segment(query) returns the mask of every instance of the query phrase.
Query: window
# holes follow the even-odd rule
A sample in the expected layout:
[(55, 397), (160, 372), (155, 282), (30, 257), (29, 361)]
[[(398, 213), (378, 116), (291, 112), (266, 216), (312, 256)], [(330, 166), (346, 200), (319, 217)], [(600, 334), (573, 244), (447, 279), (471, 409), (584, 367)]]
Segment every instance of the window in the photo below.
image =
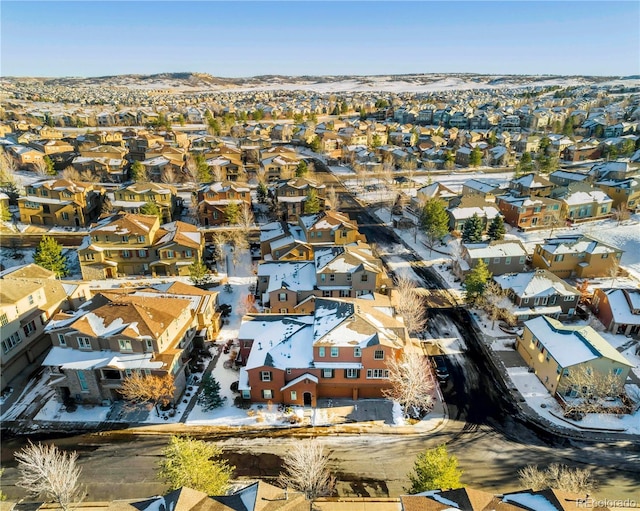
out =
[(326, 278), (326, 274), (321, 274), (320, 277), (321, 282), (325, 282)]
[(494, 260), (494, 264), (496, 264), (500, 263), (500, 259), (499, 257), (495, 257)]
[(332, 369), (323, 369), (322, 372), (322, 378), (333, 378), (334, 376), (334, 370)]
[(560, 254), (555, 256), (554, 261), (557, 262), (563, 261), (564, 257), (564, 255)]
[(285, 314), (289, 311), (288, 310), (287, 308), (280, 308), (278, 313)]
[(96, 258), (95, 257), (93, 253), (86, 253), (85, 256), (85, 260), (90, 261), (92, 261)]
[(376, 350), (374, 353), (374, 359), (377, 360), (383, 360), (384, 358), (384, 351), (382, 350)]
[(122, 242), (127, 242), (129, 241), (129, 237), (128, 235), (124, 235), (123, 237), (122, 235)]
[(290, 394), (290, 400), (292, 401), (296, 401), (297, 399), (297, 392), (295, 391), (291, 391)]
[(350, 379), (355, 379), (359, 378), (359, 370), (357, 369), (346, 369), (345, 372), (345, 378)]
[(29, 295), (28, 297), (28, 301), (29, 305), (33, 305), (34, 303), (33, 295)]
[(521, 256), (519, 260), (519, 264), (524, 264), (526, 259), (525, 256)]
[(145, 241), (145, 237), (143, 236), (139, 236), (138, 235), (137, 240), (140, 243), (144, 243)]
[(57, 334), (58, 341), (60, 346), (66, 346), (66, 340), (64, 334), (58, 333), (60, 334)]
[(346, 277), (346, 281), (349, 282), (353, 281), (352, 280), (352, 275), (351, 273), (347, 273)]
[(287, 296), (285, 292), (282, 292), (278, 294), (278, 300), (282, 302), (287, 300)]
[(355, 347), (354, 350), (354, 357), (356, 358), (360, 358), (362, 356), (361, 352), (361, 348), (359, 347)]
[(36, 329), (35, 324), (35, 320), (33, 320), (27, 324), (23, 327), (23, 331), (26, 337), (30, 336)]
[(609, 255), (608, 253), (603, 253), (605, 254), (602, 254), (601, 258), (603, 259), (607, 259)]
[(146, 339), (145, 342), (145, 347), (146, 351), (150, 351), (152, 352), (154, 347), (153, 344), (153, 340), (151, 339)]
[(330, 274), (329, 279), (331, 282), (335, 281), (335, 274)]
[(339, 348), (337, 347), (331, 347), (330, 356), (335, 358), (339, 356)]
[(574, 297), (573, 295), (567, 295), (569, 296), (564, 296), (564, 301), (567, 302), (573, 301)]
[(79, 385), (82, 392), (88, 392), (88, 386), (84, 372), (85, 371), (80, 371), (76, 372), (79, 384)]
[(321, 357), (325, 357), (325, 347), (319, 347), (318, 350), (318, 356)]
[(323, 290), (322, 295), (324, 297), (331, 297), (332, 295), (332, 291), (330, 290)]
[(262, 391), (262, 395), (263, 399), (272, 399), (273, 397), (273, 391), (270, 389), (263, 389)]
[(270, 382), (271, 380), (271, 372), (269, 371), (261, 371), (261, 381)]
[(146, 257), (146, 250), (138, 250), (138, 256), (139, 258), (143, 258)]
[(341, 236), (342, 238), (346, 238), (347, 236), (347, 232), (348, 231), (345, 230), (341, 231)]
[(120, 339), (118, 342), (120, 351), (132, 351), (131, 341), (130, 340)]
[(185, 251), (184, 256), (186, 258), (191, 258), (192, 256), (192, 252), (190, 249)]
[(613, 370), (613, 374), (616, 376), (620, 376), (622, 373), (622, 368), (616, 368)]
[(20, 336), (19, 336), (18, 332), (15, 332), (4, 340), (2, 342), (2, 348), (4, 353), (8, 352), (21, 342)]
[(69, 216), (68, 212), (63, 212), (62, 215), (62, 219), (65, 220), (69, 220)]
[(91, 345), (90, 341), (88, 337), (79, 337), (77, 338), (78, 346), (81, 349), (91, 349)]
[(389, 375), (389, 371), (385, 369), (368, 369), (367, 372), (367, 378), (370, 379), (377, 379), (388, 378)]
[(125, 258), (130, 258), (131, 255), (129, 250), (123, 250), (122, 253), (122, 257)]
[(170, 259), (173, 258), (174, 258), (174, 251), (171, 250), (167, 250), (166, 253), (166, 257)]
[(339, 297), (345, 298), (346, 297), (350, 297), (350, 290), (340, 290), (339, 293)]
[(507, 257), (505, 260), (505, 264), (509, 265), (510, 263), (511, 265), (511, 257)]
[(361, 275), (361, 281), (364, 282), (368, 281), (368, 275), (366, 273)]
[(0, 325), (3, 326), (7, 325), (8, 323), (8, 318), (6, 313), (0, 316)]

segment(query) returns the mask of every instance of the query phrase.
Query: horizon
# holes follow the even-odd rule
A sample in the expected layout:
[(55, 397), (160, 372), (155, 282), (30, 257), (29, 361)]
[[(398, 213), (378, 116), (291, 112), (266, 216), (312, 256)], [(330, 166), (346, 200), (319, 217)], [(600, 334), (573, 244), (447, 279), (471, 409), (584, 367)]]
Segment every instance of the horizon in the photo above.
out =
[[(640, 13), (640, 3), (631, 1), (598, 2), (594, 1), (543, 1), (359, 2), (249, 2), (207, 1), (185, 2), (163, 1), (154, 3), (143, 1), (90, 2), (59, 1), (31, 2), (3, 1), (0, 15), (2, 71), (3, 77), (64, 78), (98, 78), (108, 76), (183, 73), (204, 73), (221, 78), (238, 79), (269, 75), (300, 77), (448, 74), (625, 77), (640, 74), (640, 34), (636, 26)], [(191, 71), (166, 71), (180, 66)], [(311, 24), (320, 16), (323, 22)]]

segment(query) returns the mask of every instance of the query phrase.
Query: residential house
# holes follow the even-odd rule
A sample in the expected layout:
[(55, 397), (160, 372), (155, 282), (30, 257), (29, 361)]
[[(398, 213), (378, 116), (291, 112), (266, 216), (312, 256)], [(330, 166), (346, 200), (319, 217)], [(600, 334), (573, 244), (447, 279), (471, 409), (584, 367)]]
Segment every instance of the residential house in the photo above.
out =
[(560, 199), (562, 203), (561, 214), (562, 217), (573, 223), (605, 219), (610, 217), (613, 203), (613, 200), (603, 190), (593, 189), (590, 185), (580, 184), (569, 186), (567, 193)]
[(611, 161), (599, 163), (592, 166), (588, 173), (588, 174), (592, 179), (597, 181), (602, 180), (623, 180), (633, 177), (638, 173), (638, 169), (627, 161)]
[(86, 133), (84, 136), (85, 140), (89, 141), (98, 146), (107, 145), (124, 146), (124, 142), (122, 132), (109, 130), (110, 131), (98, 131)]
[(510, 188), (514, 194), (521, 196), (549, 197), (552, 191), (555, 187), (555, 184), (543, 176), (533, 173), (529, 173), (512, 180), (510, 184)]
[[(224, 146), (213, 152), (215, 156), (207, 159), (206, 162), (210, 169), (211, 173), (215, 181), (244, 181), (246, 177), (246, 169), (240, 151)], [(215, 155), (218, 151), (222, 153), (219, 155)], [(209, 152), (208, 156), (212, 155)]]
[(493, 218), (500, 214), (494, 202), (488, 202), (480, 196), (471, 194), (467, 197), (464, 192), (461, 201), (455, 206), (447, 209), (449, 217), (449, 230), (461, 232), (466, 221), (473, 217), (475, 213), (483, 222), (485, 230)]
[(511, 301), (515, 304), (516, 308), (510, 310), (520, 322), (537, 316), (544, 315), (557, 319), (561, 317), (571, 317), (575, 314), (581, 292), (549, 271), (537, 269), (533, 272), (521, 273), (513, 273), (496, 276), (493, 279), (507, 295)]
[(149, 158), (148, 153), (153, 150), (157, 150), (164, 145), (164, 137), (159, 134), (144, 132), (140, 132), (135, 137), (128, 139), (127, 143), (131, 159), (139, 161), (143, 161)]
[(572, 397), (576, 393), (568, 377), (573, 372), (587, 367), (596, 374), (612, 374), (616, 376), (621, 391), (628, 374), (633, 365), (590, 326), (564, 326), (560, 321), (544, 316), (540, 316), (524, 322), (524, 330), (516, 339), (516, 348), (524, 360), (552, 395)]
[(276, 201), (281, 212), (282, 217), (284, 221), (294, 222), (298, 220), (299, 216), (305, 214), (305, 204), (311, 192), (314, 191), (318, 198), (320, 205), (320, 211), (324, 210), (324, 200), (325, 185), (306, 178), (297, 178), (277, 183), (276, 188)]
[(99, 157), (88, 157), (78, 156), (73, 159), (71, 164), (76, 171), (81, 172), (88, 171), (106, 181), (119, 182), (124, 182), (127, 178), (127, 170), (126, 172), (127, 162), (125, 159), (115, 159)]
[(50, 336), (53, 347), (42, 364), (50, 370), (49, 385), (55, 388), (58, 399), (62, 402), (71, 399), (79, 403), (101, 404), (105, 401), (113, 401), (121, 399), (120, 389), (124, 380), (133, 375), (173, 376), (176, 390), (170, 398), (174, 400), (181, 395), (185, 387), (191, 348), (196, 329), (193, 323), (194, 313), (191, 299), (141, 294), (123, 294), (113, 293), (109, 296), (101, 294), (95, 296), (74, 314), (61, 313), (55, 316), (46, 329)]
[[(521, 511), (524, 509), (518, 505), (514, 505), (503, 502), (500, 496), (496, 496), (492, 493), (468, 488), (452, 489), (432, 490), (413, 495), (402, 495), (400, 498), (402, 506), (402, 511), (448, 511), (455, 509), (462, 511)], [(562, 511), (549, 506), (548, 511)], [(540, 511), (540, 508), (536, 508), (529, 511)]]
[(296, 174), (296, 170), (301, 160), (299, 157), (288, 154), (272, 154), (265, 158), (261, 159), (260, 164), (261, 171), (262, 171), (267, 182), (272, 183), (282, 180), (288, 180), (294, 178)]
[(599, 159), (602, 155), (601, 147), (597, 140), (590, 140), (578, 143), (565, 148), (561, 153), (562, 159), (565, 161), (573, 162)]
[(43, 163), (45, 155), (44, 153), (38, 150), (18, 144), (14, 144), (6, 147), (6, 151), (16, 162), (19, 169), (34, 170)]
[[(308, 261), (285, 260), (286, 261), (265, 261), (259, 265), (257, 276), (258, 280), (256, 293), (265, 308), (265, 312), (270, 312), (282, 314), (291, 313), (313, 313), (314, 301), (307, 301), (308, 297), (316, 295), (314, 291), (316, 284), (316, 273), (314, 261)], [(306, 301), (308, 305), (299, 307), (301, 303)]]
[(355, 243), (359, 241), (366, 241), (365, 236), (359, 233), (357, 223), (349, 219), (347, 215), (333, 210), (327, 210), (316, 214), (299, 216), (298, 224), (304, 234), (306, 242), (312, 245), (345, 245)]
[(572, 184), (576, 183), (585, 182), (589, 179), (589, 175), (585, 173), (581, 172), (577, 172), (564, 170), (557, 170), (549, 174), (549, 180), (550, 182), (559, 186), (566, 187)]
[(343, 300), (316, 298), (314, 315), (273, 315), (256, 314), (245, 317), (238, 335), (240, 342), (239, 360), (244, 364), (240, 371), (239, 389), (243, 398), (256, 402), (273, 402), (288, 405), (316, 406), (318, 398), (380, 398), (383, 390), (389, 387), (387, 362), (390, 358), (400, 356), (404, 349), (412, 349), (404, 324), (394, 317), (390, 302), (384, 296), (384, 303), (372, 300)]
[(60, 140), (46, 140), (36, 140), (29, 142), (29, 146), (47, 155), (70, 153), (74, 152), (74, 146), (67, 142)]
[(596, 182), (595, 185), (600, 189), (608, 196), (612, 199), (611, 208), (620, 211), (640, 212), (640, 177), (619, 180), (609, 179)]
[(225, 215), (225, 211), (229, 204), (233, 202), (238, 204), (240, 208), (245, 207), (251, 208), (252, 204), (249, 185), (244, 183), (229, 181), (217, 182), (203, 185), (199, 188), (197, 193), (198, 207), (198, 220), (201, 225), (206, 227), (226, 224), (227, 220)]
[(182, 164), (178, 165), (170, 159), (164, 156), (156, 156), (149, 159), (146, 159), (140, 162), (144, 166), (146, 173), (150, 180), (158, 182), (169, 176), (169, 181), (175, 181), (174, 176), (178, 175), (182, 170)]
[(617, 271), (622, 254), (622, 250), (602, 242), (590, 236), (580, 234), (559, 236), (555, 238), (545, 239), (543, 243), (537, 244), (534, 251), (532, 263), (535, 268), (546, 269), (562, 278), (576, 277), (583, 278), (604, 277), (609, 276)]
[(501, 275), (507, 273), (516, 273), (524, 271), (528, 254), (523, 244), (518, 240), (495, 240), (488, 243), (482, 243), (474, 244), (464, 243), (461, 245), (462, 251), (461, 256), (458, 260), (454, 261), (454, 270), (461, 278), (478, 264), (479, 260), (483, 260), (492, 275)]
[(425, 203), (427, 200), (436, 198), (444, 202), (446, 208), (453, 207), (455, 202), (461, 197), (456, 192), (438, 182), (433, 182), (422, 187), (417, 190), (415, 199), (412, 201), (414, 209), (418, 209), (420, 205)]
[(35, 369), (32, 365), (42, 356), (51, 345), (49, 339), (43, 335), (44, 329), (53, 315), (61, 310), (75, 309), (90, 297), (87, 284), (68, 281), (63, 282), (57, 279), (55, 273), (51, 271), (34, 264), (8, 268), (0, 273), (0, 323), (1, 327), (0, 378), (0, 389), (4, 390), (13, 378), (21, 374), (29, 373)]
[(496, 196), (503, 194), (505, 190), (505, 187), (503, 183), (499, 181), (491, 179), (471, 179), (463, 182), (462, 193), (463, 196), (472, 195), (479, 195), (485, 200), (491, 202), (495, 201)]
[(526, 230), (540, 228), (552, 228), (561, 224), (561, 212), (562, 202), (557, 200), (546, 197), (519, 197), (511, 195), (503, 195), (496, 198), (496, 204), (500, 212), (504, 217), (506, 223), (522, 230)]
[(283, 222), (273, 222), (261, 226), (260, 236), (261, 256), (265, 261), (274, 260), (298, 260), (309, 261), (313, 260), (313, 247), (307, 243), (305, 234), (301, 227)]
[(161, 225), (158, 216), (123, 213), (119, 213), (103, 219), (91, 226), (89, 233), (84, 239), (78, 251), (83, 280), (97, 280), (125, 275), (182, 276), (189, 276), (189, 266), (195, 262), (201, 261), (204, 248), (204, 237), (195, 226), (178, 221)]
[(605, 327), (607, 331), (628, 336), (632, 335), (637, 336), (640, 332), (640, 290), (636, 289), (607, 289), (597, 288), (594, 292), (592, 300), (591, 307), (594, 313)]
[(80, 150), (80, 156), (94, 159), (98, 158), (115, 159), (120, 160), (125, 159), (128, 153), (127, 149), (121, 146), (104, 144)]
[(52, 179), (32, 183), (26, 186), (25, 190), (26, 196), (18, 198), (18, 203), (21, 221), (27, 224), (75, 227), (86, 226), (99, 217), (102, 204), (103, 189), (91, 183), (77, 183), (64, 179)]
[(174, 219), (178, 205), (178, 196), (176, 187), (172, 185), (161, 184), (157, 183), (134, 183), (123, 187), (113, 192), (113, 200), (110, 202), (114, 212), (123, 211), (129, 213), (139, 213), (141, 208), (148, 203), (156, 204), (159, 208), (162, 216), (161, 222), (170, 222)]

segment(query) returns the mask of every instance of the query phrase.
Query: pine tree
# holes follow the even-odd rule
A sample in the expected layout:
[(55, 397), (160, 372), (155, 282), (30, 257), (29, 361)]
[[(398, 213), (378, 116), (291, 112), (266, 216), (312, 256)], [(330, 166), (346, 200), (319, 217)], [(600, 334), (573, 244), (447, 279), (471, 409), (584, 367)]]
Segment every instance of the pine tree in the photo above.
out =
[(36, 249), (34, 257), (34, 262), (39, 265), (54, 272), (57, 277), (62, 277), (67, 275), (69, 271), (67, 265), (67, 257), (62, 255), (62, 246), (52, 237), (44, 235), (41, 240), (40, 243)]
[(528, 152), (524, 152), (521, 157), (518, 167), (519, 171), (524, 172), (529, 172), (533, 170), (533, 162), (531, 154)]
[(237, 202), (230, 202), (226, 207), (224, 213), (226, 221), (230, 224), (237, 224), (239, 219), (240, 213), (239, 207)]
[(138, 182), (146, 182), (149, 180), (148, 177), (147, 170), (144, 166), (140, 161), (134, 161), (130, 169), (130, 176), (133, 181)]
[(266, 185), (263, 181), (258, 184), (257, 191), (257, 198), (259, 203), (263, 204), (266, 202), (268, 195), (268, 190)]
[(449, 218), (445, 208), (445, 204), (442, 200), (435, 198), (431, 198), (426, 201), (422, 210), (420, 219), (422, 227), (427, 237), (429, 247), (432, 248), (436, 242), (442, 240), (448, 233)]
[(307, 161), (301, 160), (297, 166), (296, 171), (295, 173), (296, 177), (304, 177), (308, 172), (308, 166), (306, 162)]
[(482, 243), (482, 235), (484, 230), (484, 226), (482, 220), (475, 212), (471, 218), (467, 219), (463, 226), (462, 239), (463, 243)]
[(189, 266), (190, 281), (196, 286), (202, 286), (206, 285), (210, 281), (209, 276), (208, 269), (205, 264), (201, 261), (196, 261)]
[(441, 445), (433, 449), (429, 449), (418, 455), (414, 463), (413, 472), (409, 474), (411, 485), (409, 493), (414, 494), (432, 490), (445, 489), (453, 489), (461, 487), (460, 478), (462, 473), (458, 467), (458, 459), (453, 455), (449, 455), (445, 445)]
[(304, 204), (304, 214), (314, 214), (320, 212), (320, 202), (317, 193), (315, 189), (310, 189), (307, 194), (307, 198)]
[(503, 240), (506, 232), (502, 215), (496, 215), (492, 220), (489, 226), (488, 231), (488, 235), (491, 240)]
[(0, 220), (3, 221), (10, 221), (12, 217), (11, 213), (7, 207), (3, 204), (0, 204)]
[(163, 215), (161, 209), (156, 202), (148, 201), (139, 210), (141, 214), (148, 215), (156, 215), (162, 223)]
[(203, 380), (201, 393), (198, 398), (198, 402), (204, 411), (209, 411), (222, 406), (224, 402), (220, 394), (221, 387), (218, 381), (210, 375), (206, 375)]
[(481, 296), (488, 282), (491, 277), (491, 273), (485, 263), (483, 259), (479, 259), (476, 265), (467, 275), (463, 283), (466, 293), (466, 298), (468, 303), (475, 303), (477, 299)]
[(482, 154), (481, 150), (477, 147), (474, 147), (470, 154), (469, 165), (473, 167), (476, 167), (481, 165), (482, 161)]
[(54, 167), (54, 163), (48, 155), (45, 155), (43, 159), (44, 163), (46, 166), (46, 174), (54, 176), (58, 173), (57, 172)]

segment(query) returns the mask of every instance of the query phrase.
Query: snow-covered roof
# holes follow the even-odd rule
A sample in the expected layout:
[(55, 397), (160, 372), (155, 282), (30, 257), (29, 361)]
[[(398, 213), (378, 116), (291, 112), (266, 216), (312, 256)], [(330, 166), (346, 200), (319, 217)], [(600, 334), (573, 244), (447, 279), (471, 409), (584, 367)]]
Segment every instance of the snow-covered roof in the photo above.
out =
[(614, 322), (619, 325), (640, 325), (640, 314), (634, 314), (632, 310), (640, 310), (640, 290), (634, 290), (612, 289), (606, 291)]
[(565, 326), (560, 322), (544, 316), (525, 321), (524, 325), (547, 350), (560, 366), (564, 368), (603, 357), (613, 360), (623, 365), (634, 366), (590, 326)]
[(471, 218), (475, 213), (478, 217), (483, 218), (492, 219), (500, 214), (497, 208), (493, 206), (485, 206), (481, 207), (456, 207), (448, 210), (456, 220)]
[(280, 289), (284, 287), (294, 291), (301, 291), (312, 290), (316, 282), (316, 277), (315, 268), (312, 262), (288, 261), (274, 261), (260, 264), (258, 268), (258, 277), (269, 277), (267, 293)]
[(111, 368), (123, 370), (128, 369), (161, 369), (164, 363), (160, 361), (152, 362), (153, 353), (144, 353), (124, 354), (107, 350), (97, 351), (85, 351), (54, 346), (50, 351), (45, 359), (42, 363), (43, 366), (54, 366), (63, 369), (90, 370), (104, 368)]
[(502, 289), (510, 289), (518, 296), (522, 298), (554, 295), (558, 294), (564, 296), (580, 295), (580, 293), (577, 289), (571, 286), (547, 270), (536, 270), (535, 272), (506, 274), (494, 277), (494, 280), (499, 284)]
[(579, 191), (571, 193), (566, 197), (561, 200), (570, 206), (596, 202), (596, 203), (600, 204), (614, 202), (605, 192), (598, 190), (587, 191), (589, 192)]
[(526, 256), (527, 252), (525, 248), (519, 240), (511, 240), (507, 241), (494, 242), (489, 244), (484, 243), (480, 244), (466, 244), (464, 245), (468, 252), (471, 259), (476, 259), (504, 257), (517, 257)]

